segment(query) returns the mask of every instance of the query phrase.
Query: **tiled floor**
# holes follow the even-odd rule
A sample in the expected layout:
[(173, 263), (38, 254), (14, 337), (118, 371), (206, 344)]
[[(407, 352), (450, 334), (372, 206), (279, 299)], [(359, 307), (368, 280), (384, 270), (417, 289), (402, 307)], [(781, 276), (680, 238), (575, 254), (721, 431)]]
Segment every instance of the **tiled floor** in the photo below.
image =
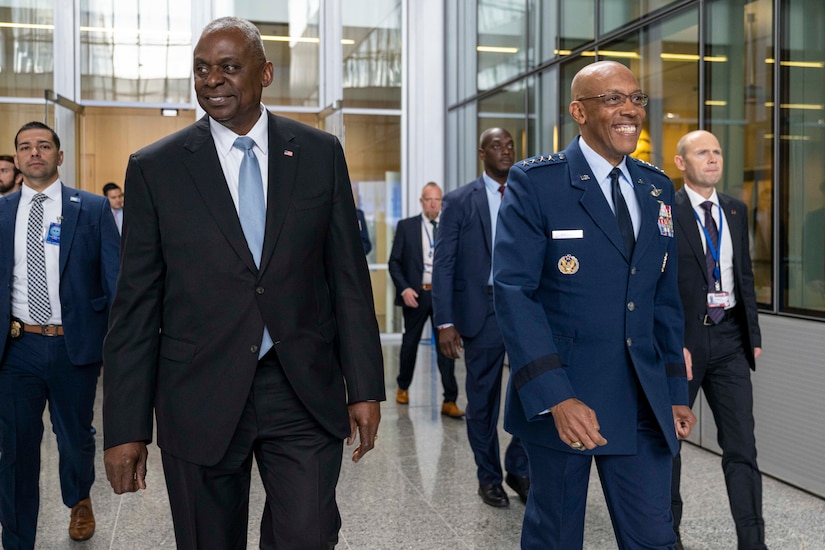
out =
[[(440, 417), (441, 392), (431, 346), (422, 344), (409, 407), (394, 403), (398, 345), (390, 341), (385, 344), (388, 401), (383, 404), (379, 446), (357, 465), (348, 460), (350, 448), (346, 449), (338, 495), (343, 521), (338, 549), (365, 550), (411, 549), (418, 550), (488, 549), (499, 550), (518, 549), (523, 505), (510, 489), (511, 507), (497, 510), (483, 504), (475, 493), (477, 488), (473, 458), (467, 442), (464, 421)], [(57, 479), (57, 453), (53, 435), (48, 428), (44, 437), (41, 487), (42, 499), (37, 548), (82, 550), (175, 548), (174, 539), (158, 449), (151, 445), (147, 491), (118, 497), (110, 491), (102, 463), (102, 451), (98, 448), (97, 481), (91, 492), (98, 526), (94, 538), (85, 543), (73, 543), (67, 536), (68, 510), (61, 504)], [(685, 548), (692, 550), (734, 549), (736, 545), (734, 529), (728, 507), (718, 456), (685, 444), (683, 473), (686, 477), (683, 490), (686, 502), (682, 531)], [(764, 481), (764, 511), (768, 546), (773, 550), (825, 549), (825, 501), (767, 477)], [(599, 487), (597, 476), (592, 476), (584, 548), (596, 550), (617, 548)], [(258, 547), (258, 524), (263, 504), (262, 488), (253, 484), (248, 547)], [(460, 384), (463, 389), (464, 367), (460, 361), (456, 366)], [(99, 394), (95, 422), (101, 422)], [(509, 441), (509, 435), (501, 431), (502, 445)], [(465, 406), (462, 389), (458, 405)]]

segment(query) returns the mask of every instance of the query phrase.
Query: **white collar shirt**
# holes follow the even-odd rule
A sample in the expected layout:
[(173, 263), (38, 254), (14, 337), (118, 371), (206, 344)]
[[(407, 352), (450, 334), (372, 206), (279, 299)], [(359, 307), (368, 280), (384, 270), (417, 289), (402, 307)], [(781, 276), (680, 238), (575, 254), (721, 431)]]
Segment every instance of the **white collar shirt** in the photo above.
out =
[[(27, 244), (28, 222), (33, 198), (38, 192), (23, 184), (15, 222), (14, 245), (14, 264), (12, 273), (11, 306), (12, 315), (27, 324), (36, 324), (29, 314)], [(60, 245), (46, 242), (44, 246), (46, 272), (49, 298), (51, 309), (51, 316), (45, 324), (62, 325), (62, 311), (60, 301), (60, 276), (59, 269)], [(62, 184), (58, 179), (41, 192), (47, 197), (43, 204), (44, 211), (41, 236), (44, 240), (52, 224), (62, 225)]]
[[(240, 136), (218, 122), (210, 118), (209, 121), (211, 134), (214, 140), (220, 163), (237, 213), (239, 209), (239, 172), (244, 153), (241, 149), (234, 147), (235, 140)], [(255, 143), (253, 150), (258, 160), (262, 178), (264, 200), (266, 204), (268, 196), (268, 121), (263, 104), (261, 104), (261, 115), (255, 125), (246, 135), (252, 139)]]
[[(420, 217), (421, 221), (423, 269), (423, 273), (422, 284), (432, 284), (432, 276), (435, 241), (433, 233), (433, 226), (430, 220), (422, 213)], [(440, 221), (440, 214), (433, 220), (438, 224)]]
[[(579, 140), (580, 148), (608, 204), (615, 215), (615, 206), (612, 199), (612, 186), (610, 174), (614, 167), (587, 144), (582, 136)], [(635, 193), (627, 166), (626, 156), (617, 167), (620, 169), (621, 175), (619, 181), (621, 191), (629, 212), (634, 230), (634, 235), (638, 238), (641, 221), (640, 207)]]
[[(722, 221), (722, 235), (719, 253), (720, 268), (722, 279), (722, 290), (728, 292), (730, 296), (730, 307), (736, 306), (733, 267), (733, 247), (729, 225), (724, 215), (720, 216), (720, 206), (718, 195), (715, 188), (710, 197), (706, 199), (686, 185), (684, 187), (693, 209), (697, 217), (696, 222), (703, 248), (706, 252), (707, 244), (703, 228), (704, 222), (704, 208), (700, 205), (707, 200), (713, 203), (711, 211), (715, 222), (720, 228), (720, 217)], [(712, 286), (708, 291), (713, 291)]]

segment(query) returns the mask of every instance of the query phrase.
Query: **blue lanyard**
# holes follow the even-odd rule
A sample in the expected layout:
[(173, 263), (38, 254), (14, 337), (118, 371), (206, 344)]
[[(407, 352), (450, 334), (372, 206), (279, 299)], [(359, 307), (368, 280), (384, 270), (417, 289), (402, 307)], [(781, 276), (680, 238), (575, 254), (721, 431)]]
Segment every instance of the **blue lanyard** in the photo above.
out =
[(719, 249), (713, 244), (706, 228), (695, 209), (693, 211), (695, 217), (703, 231), (707, 247), (711, 254), (711, 256), (715, 263), (714, 272), (714, 277), (718, 284), (721, 280), (720, 263), (720, 253), (724, 223), (721, 207), (718, 207), (719, 213), (718, 236), (718, 241)]
[(429, 258), (432, 258), (434, 246), (434, 242), (431, 235), (428, 227), (426, 227), (432, 223), (423, 216), (422, 217), (422, 223), (424, 227), (425, 233), (427, 236), (429, 247)]

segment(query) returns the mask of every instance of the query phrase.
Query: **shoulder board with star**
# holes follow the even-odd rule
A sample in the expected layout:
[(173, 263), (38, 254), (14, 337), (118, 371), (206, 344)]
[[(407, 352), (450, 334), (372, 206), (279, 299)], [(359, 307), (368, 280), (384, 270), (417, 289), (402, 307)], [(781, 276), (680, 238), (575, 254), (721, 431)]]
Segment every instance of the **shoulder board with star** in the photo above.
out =
[(667, 174), (660, 168), (652, 164), (640, 159), (633, 157), (628, 156), (627, 158), (631, 160), (636, 163), (639, 167), (645, 168), (666, 176)]
[(519, 161), (515, 164), (526, 171), (536, 167), (562, 163), (567, 163), (567, 156), (563, 153), (555, 153), (553, 154), (548, 154), (536, 156)]

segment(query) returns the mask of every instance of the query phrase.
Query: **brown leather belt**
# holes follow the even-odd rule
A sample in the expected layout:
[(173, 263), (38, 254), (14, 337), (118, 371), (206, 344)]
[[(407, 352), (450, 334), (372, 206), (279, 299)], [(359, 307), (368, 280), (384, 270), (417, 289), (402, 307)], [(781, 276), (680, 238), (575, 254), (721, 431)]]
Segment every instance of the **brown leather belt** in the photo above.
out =
[(422, 284), (421, 287), (422, 290), (426, 291), (430, 291), (432, 288), (432, 284)]
[(38, 334), (45, 336), (64, 336), (63, 325), (32, 325), (23, 323), (22, 328), (23, 332)]

